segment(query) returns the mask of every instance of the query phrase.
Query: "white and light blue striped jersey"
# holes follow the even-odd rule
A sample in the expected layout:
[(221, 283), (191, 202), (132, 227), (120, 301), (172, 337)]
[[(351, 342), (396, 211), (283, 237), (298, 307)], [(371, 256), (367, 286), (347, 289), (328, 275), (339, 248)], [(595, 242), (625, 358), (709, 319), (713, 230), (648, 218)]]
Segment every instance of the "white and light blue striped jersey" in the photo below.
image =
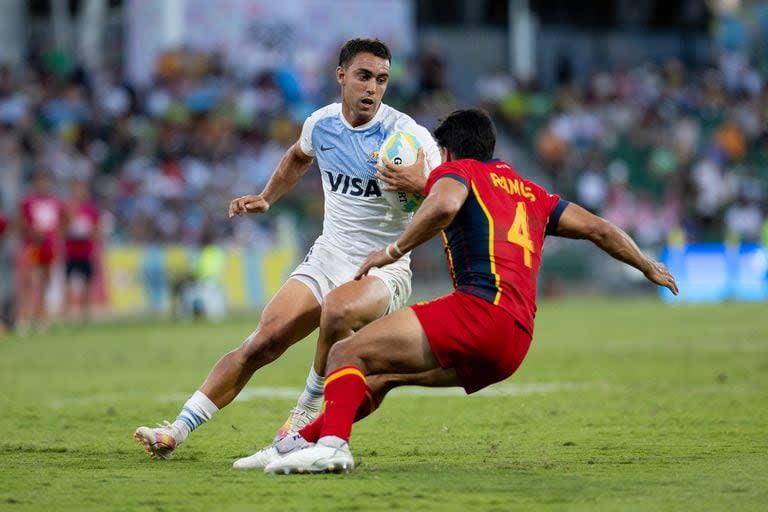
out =
[[(393, 209), (385, 199), (375, 177), (379, 149), (385, 140), (392, 132), (400, 130), (410, 133), (418, 140), (425, 152), (426, 164), (430, 170), (438, 166), (441, 161), (438, 146), (427, 129), (419, 125), (409, 116), (381, 103), (375, 118), (363, 125), (353, 128), (341, 114), (341, 103), (334, 103), (317, 110), (304, 123), (300, 140), (300, 147), (305, 154), (316, 157), (322, 178), (325, 199), (323, 231), (318, 240), (343, 250), (355, 264), (361, 264), (370, 251), (386, 246), (397, 239), (414, 215)], [(408, 256), (403, 258), (403, 263), (407, 265), (410, 260)]]

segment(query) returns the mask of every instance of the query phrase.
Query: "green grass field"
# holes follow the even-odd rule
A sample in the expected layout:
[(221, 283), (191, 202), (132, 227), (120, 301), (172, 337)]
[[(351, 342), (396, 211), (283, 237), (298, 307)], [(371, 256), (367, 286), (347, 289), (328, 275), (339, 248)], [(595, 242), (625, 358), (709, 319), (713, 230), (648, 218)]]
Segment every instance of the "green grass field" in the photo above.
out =
[(145, 510), (150, 511), (291, 510), (486, 510), (764, 510), (768, 501), (768, 321), (765, 304), (729, 304), (713, 306), (667, 306), (653, 300), (568, 300), (541, 304), (532, 351), (518, 374), (481, 396), (465, 397), (450, 393), (414, 394), (406, 390), (392, 395), (378, 412), (356, 427), (352, 445), (359, 467), (351, 475), (275, 476), (231, 470), (233, 459), (249, 454), (267, 442), (294, 402), (289, 387), (299, 392), (310, 360), (312, 342), (308, 340), (256, 375), (241, 398), (192, 435), (170, 461), (150, 461), (131, 437), (136, 426), (174, 418), (182, 402), (196, 389), (215, 360), (245, 337), (255, 325), (252, 319), (231, 320), (221, 324), (136, 323), (54, 331), (43, 336), (0, 338), (0, 510)]

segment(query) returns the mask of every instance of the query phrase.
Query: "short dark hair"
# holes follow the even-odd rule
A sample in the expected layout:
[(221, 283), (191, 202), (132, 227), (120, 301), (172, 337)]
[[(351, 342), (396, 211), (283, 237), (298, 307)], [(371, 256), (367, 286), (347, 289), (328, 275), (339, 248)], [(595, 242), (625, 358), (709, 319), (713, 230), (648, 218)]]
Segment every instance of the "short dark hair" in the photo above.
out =
[(448, 149), (455, 159), (463, 159), (467, 158), (482, 161), (486, 161), (493, 158), (496, 140), (496, 134), (494, 125), (488, 113), (481, 109), (467, 109), (455, 111), (442, 120), (433, 133), (439, 146)]
[(378, 39), (355, 38), (347, 41), (341, 48), (339, 56), (339, 61), (338, 66), (347, 67), (358, 53), (370, 53), (377, 57), (385, 59), (391, 62), (391, 53), (387, 45)]

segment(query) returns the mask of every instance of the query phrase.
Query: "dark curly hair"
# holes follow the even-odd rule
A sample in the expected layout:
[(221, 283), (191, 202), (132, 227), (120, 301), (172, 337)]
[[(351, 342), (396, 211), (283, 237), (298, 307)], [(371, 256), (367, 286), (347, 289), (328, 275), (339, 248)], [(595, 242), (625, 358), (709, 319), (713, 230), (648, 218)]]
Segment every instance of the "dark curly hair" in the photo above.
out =
[(456, 160), (466, 158), (484, 161), (492, 159), (495, 148), (496, 138), (495, 127), (488, 113), (481, 109), (455, 110), (440, 122), (439, 126), (434, 131), (434, 136), (436, 141), (440, 146), (449, 150)]

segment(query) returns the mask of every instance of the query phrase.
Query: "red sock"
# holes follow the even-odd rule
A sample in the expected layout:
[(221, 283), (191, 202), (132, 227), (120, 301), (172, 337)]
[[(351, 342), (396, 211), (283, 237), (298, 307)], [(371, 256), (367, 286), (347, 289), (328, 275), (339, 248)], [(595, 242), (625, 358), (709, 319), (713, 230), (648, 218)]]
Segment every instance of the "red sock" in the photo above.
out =
[[(325, 417), (325, 407), (323, 407), (323, 411), (315, 420), (304, 427), (298, 432), (306, 441), (314, 443), (321, 437), (321, 432)], [(365, 399), (358, 408), (353, 422), (358, 422), (373, 413), (379, 406), (379, 404), (374, 397), (373, 393), (370, 388), (366, 385)]]
[[(323, 412), (312, 422), (304, 427), (298, 432), (306, 441), (314, 443), (321, 437), (321, 432), (325, 417), (325, 412)], [(377, 409), (379, 405), (370, 389), (366, 385), (366, 399), (361, 403), (356, 412), (354, 422), (358, 422), (371, 414)]]
[(314, 443), (319, 439), (322, 426), (324, 422), (325, 412), (323, 412), (313, 421), (304, 427), (298, 432), (306, 441)]
[(368, 416), (374, 412), (379, 406), (379, 404), (374, 397), (372, 390), (366, 385), (365, 400), (361, 403), (356, 412), (356, 415), (354, 419), (354, 423), (360, 421)]
[(351, 432), (352, 424), (360, 407), (366, 400), (366, 392), (370, 392), (366, 384), (365, 376), (359, 368), (352, 366), (346, 366), (336, 370), (326, 377), (324, 391), (326, 403), (324, 417), (319, 436), (336, 436), (348, 442)]

